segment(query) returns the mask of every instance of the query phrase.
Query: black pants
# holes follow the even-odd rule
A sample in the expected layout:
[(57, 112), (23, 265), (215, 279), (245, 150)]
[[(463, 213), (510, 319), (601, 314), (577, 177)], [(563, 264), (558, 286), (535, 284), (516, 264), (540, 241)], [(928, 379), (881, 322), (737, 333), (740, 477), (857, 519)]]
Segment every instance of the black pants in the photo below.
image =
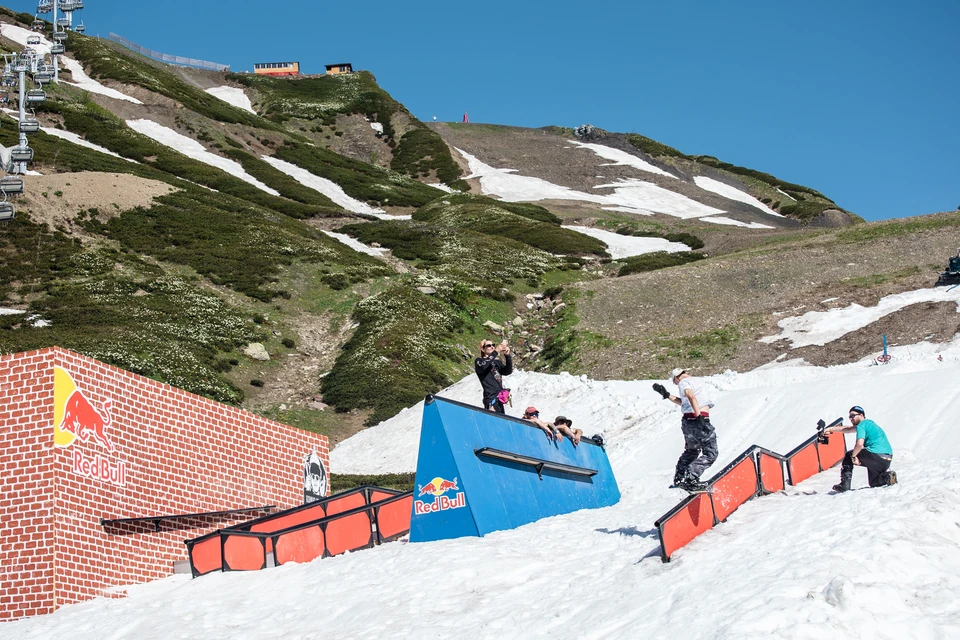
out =
[(500, 414), (505, 414), (504, 405), (495, 396), (492, 398), (483, 398), (483, 406), (485, 410), (492, 410)]
[[(887, 477), (886, 473), (892, 463), (892, 456), (879, 455), (863, 448), (858, 456), (859, 464), (867, 470), (869, 487), (878, 487), (887, 484)], [(841, 485), (848, 491), (851, 487), (853, 470), (852, 451), (848, 451), (841, 464)]]
[(676, 465), (675, 481), (681, 481), (686, 474), (699, 478), (706, 469), (714, 463), (718, 456), (718, 448), (715, 430), (708, 417), (702, 416), (698, 418), (682, 418), (681, 427), (685, 442), (685, 448)]

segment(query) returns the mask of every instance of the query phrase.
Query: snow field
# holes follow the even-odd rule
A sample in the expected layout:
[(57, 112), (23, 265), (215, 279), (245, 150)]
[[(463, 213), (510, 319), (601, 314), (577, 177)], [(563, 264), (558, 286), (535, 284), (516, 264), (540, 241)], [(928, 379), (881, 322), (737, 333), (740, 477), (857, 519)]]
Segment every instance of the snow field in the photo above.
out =
[(206, 89), (206, 92), (223, 101), (234, 106), (256, 115), (256, 113), (249, 98), (241, 88), (226, 86), (220, 86)]
[(87, 148), (109, 155), (120, 158), (132, 163), (137, 163), (136, 161), (122, 156), (106, 148), (86, 140), (81, 137), (77, 134), (69, 131), (45, 127), (40, 128), (45, 133), (68, 141), (83, 147)]
[[(143, 104), (141, 101), (114, 89), (106, 87), (88, 76), (80, 63), (62, 54), (59, 59), (63, 65), (71, 73), (74, 83), (62, 82), (77, 87), (83, 90), (136, 104)], [(50, 48), (52, 44), (45, 36), (18, 26), (5, 23), (0, 28), (0, 34), (26, 47), (28, 38), (32, 36), (38, 36), (42, 43), (38, 45), (28, 45), (41, 56), (50, 55)]]
[(757, 199), (750, 195), (736, 188), (711, 178), (704, 176), (695, 176), (694, 181), (696, 185), (703, 189), (717, 194), (729, 199), (745, 203), (759, 209), (767, 214), (782, 218), (783, 216), (769, 208)]
[(279, 192), (269, 187), (246, 172), (241, 165), (237, 162), (207, 151), (200, 143), (169, 128), (147, 119), (126, 120), (127, 125), (136, 131), (191, 158), (220, 169), (272, 195), (279, 196)]
[[(331, 199), (334, 203), (351, 212), (370, 214), (382, 214), (383, 210), (371, 206), (366, 203), (353, 198), (346, 194), (342, 188), (332, 181), (315, 175), (297, 165), (269, 156), (263, 156), (263, 159), (277, 169), (285, 173), (307, 187), (315, 190)], [(386, 216), (386, 218), (393, 218), (393, 216)]]
[[(900, 485), (833, 496), (826, 493), (840, 473), (834, 468), (782, 493), (748, 501), (726, 521), (680, 550), (669, 565), (661, 563), (654, 521), (687, 494), (667, 488), (682, 445), (678, 409), (650, 390), (650, 381), (598, 382), (579, 376), (517, 372), (505, 379), (515, 392), (513, 415), (532, 402), (547, 417), (563, 412), (588, 434), (603, 427), (623, 498), (613, 507), (575, 512), (486, 536), (417, 544), (402, 541), (315, 562), (249, 573), (212, 574), (195, 580), (179, 576), (129, 588), (127, 599), (100, 599), (63, 608), (55, 614), (3, 624), (0, 630), (8, 638), (168, 637), (253, 639), (375, 637), (388, 632), (391, 638), (624, 638), (631, 637), (738, 638), (949, 638), (960, 634), (960, 608), (954, 600), (960, 585), (960, 436), (953, 420), (960, 390), (953, 382), (960, 373), (960, 339), (946, 345), (918, 345), (898, 351), (890, 365), (870, 368), (865, 362), (835, 367), (774, 367), (742, 374), (731, 372), (707, 378), (717, 404), (712, 413), (722, 455), (709, 472), (713, 474), (753, 442), (784, 452), (812, 434), (816, 418), (832, 419), (857, 402), (887, 431), (895, 450)], [(415, 407), (340, 444), (331, 455), (333, 472), (364, 471), (412, 470), (416, 452), (405, 465), (390, 465), (398, 446), (418, 440), (419, 412)], [(440, 395), (476, 402), (480, 385), (472, 375)], [(866, 485), (865, 471), (855, 470), (854, 487)], [(363, 450), (379, 453), (361, 465)], [(330, 613), (317, 620), (320, 604)]]
[(926, 302), (957, 302), (957, 312), (960, 313), (960, 288), (949, 290), (945, 287), (910, 291), (883, 297), (875, 307), (864, 307), (855, 303), (845, 308), (831, 309), (827, 311), (810, 311), (801, 316), (787, 318), (778, 322), (778, 326), (782, 329), (781, 333), (761, 338), (759, 342), (772, 343), (782, 340), (790, 340), (792, 349), (812, 345), (824, 345), (850, 332), (864, 327), (886, 316), (911, 305)]
[(387, 249), (371, 247), (347, 235), (330, 231), (323, 230), (323, 233), (332, 238), (356, 251), (375, 257), (381, 257), (390, 250)]
[(629, 153), (605, 145), (586, 143), (576, 140), (570, 140), (569, 143), (577, 147), (591, 150), (597, 155), (606, 159), (614, 161), (600, 166), (631, 166), (640, 170), (676, 179), (676, 176)]
[(607, 251), (613, 259), (620, 259), (642, 254), (663, 251), (670, 253), (686, 251), (691, 249), (684, 243), (672, 242), (662, 238), (631, 236), (626, 236), (612, 232), (591, 227), (573, 226), (566, 226), (566, 228), (603, 241), (607, 246)]

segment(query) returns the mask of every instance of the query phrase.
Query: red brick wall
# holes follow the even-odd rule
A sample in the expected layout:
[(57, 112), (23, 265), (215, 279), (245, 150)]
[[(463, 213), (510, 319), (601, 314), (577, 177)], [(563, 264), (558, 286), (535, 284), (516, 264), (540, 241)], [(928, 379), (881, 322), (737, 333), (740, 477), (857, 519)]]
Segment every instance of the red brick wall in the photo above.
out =
[[(14, 513), (14, 523), (36, 521), (46, 504), (47, 520), (56, 522), (51, 533), (49, 524), (42, 553), (13, 578), (0, 583), (0, 620), (20, 617), (111, 592), (111, 587), (144, 582), (171, 574), (173, 561), (187, 559), (183, 540), (239, 521), (235, 519), (164, 522), (156, 533), (152, 524), (104, 530), (98, 520), (168, 514), (206, 512), (273, 504), (285, 509), (302, 503), (303, 459), (316, 449), (330, 474), (327, 438), (281, 424), (55, 347), (31, 354), (19, 354), (0, 359), (0, 380), (25, 375), (26, 362), (37, 362), (38, 371), (18, 393), (37, 404), (30, 417), (9, 415), (6, 401), (0, 409), (0, 425), (18, 420), (15, 439), (31, 439), (34, 452), (30, 463), (17, 470), (15, 483), (36, 484), (33, 507)], [(94, 438), (57, 449), (53, 443), (53, 366), (65, 368), (78, 389), (99, 413), (111, 416), (103, 431), (113, 446), (113, 452)], [(49, 581), (37, 590), (46, 609), (14, 609), (2, 599), (18, 600), (26, 585), (18, 577), (25, 571), (43, 571), (51, 562), (56, 578), (55, 594)], [(99, 456), (112, 469), (124, 466), (123, 486), (98, 478), (86, 477), (74, 468), (77, 455), (94, 462)], [(18, 458), (1, 439), (0, 456)], [(0, 512), (5, 523), (9, 512), (5, 507)]]
[(44, 426), (53, 421), (53, 391), (52, 364), (55, 354), (48, 350), (43, 352), (31, 352), (0, 358), (0, 620), (52, 612), (54, 608), (54, 457), (52, 434)]

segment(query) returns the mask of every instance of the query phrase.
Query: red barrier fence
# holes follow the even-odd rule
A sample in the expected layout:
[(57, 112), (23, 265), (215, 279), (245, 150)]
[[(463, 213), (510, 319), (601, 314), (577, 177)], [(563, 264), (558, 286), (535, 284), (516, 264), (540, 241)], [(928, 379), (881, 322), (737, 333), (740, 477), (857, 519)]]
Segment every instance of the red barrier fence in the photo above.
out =
[(319, 501), (274, 514), (186, 541), (192, 573), (196, 577), (215, 571), (250, 571), (290, 562), (303, 562), (365, 548), (396, 539), (409, 532), (413, 492), (401, 492), (374, 487), (360, 487)]
[(839, 463), (846, 454), (846, 443), (842, 434), (833, 434), (820, 441), (818, 435), (814, 435), (785, 456), (755, 445), (749, 448), (707, 482), (709, 488), (707, 493), (694, 494), (687, 497), (655, 523), (660, 539), (662, 560), (668, 563), (674, 552), (717, 524), (723, 522), (743, 503), (754, 497), (780, 491), (785, 488), (784, 464), (789, 474), (789, 484), (796, 485), (808, 478)]

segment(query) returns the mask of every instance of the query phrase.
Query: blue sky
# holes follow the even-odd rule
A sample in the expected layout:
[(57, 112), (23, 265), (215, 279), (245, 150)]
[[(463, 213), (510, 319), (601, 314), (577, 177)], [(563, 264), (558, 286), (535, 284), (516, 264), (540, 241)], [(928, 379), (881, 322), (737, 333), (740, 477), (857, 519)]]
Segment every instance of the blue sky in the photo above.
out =
[[(956, 0), (792, 2), (766, 0), (647, 2), (593, 1), (385, 2), (220, 2), (88, 0), (82, 15), (89, 35), (116, 33), (156, 50), (230, 64), (234, 70), (251, 70), (255, 61), (299, 60), (304, 72), (322, 72), (323, 64), (346, 61), (374, 73), (380, 84), (421, 119), (459, 120), (467, 110), (472, 121), (527, 126), (592, 124), (612, 131), (638, 132), (692, 154), (707, 154), (821, 190), (843, 207), (872, 220), (957, 209), (960, 204), (960, 5)], [(34, 11), (34, 2), (13, 2), (11, 9)]]

